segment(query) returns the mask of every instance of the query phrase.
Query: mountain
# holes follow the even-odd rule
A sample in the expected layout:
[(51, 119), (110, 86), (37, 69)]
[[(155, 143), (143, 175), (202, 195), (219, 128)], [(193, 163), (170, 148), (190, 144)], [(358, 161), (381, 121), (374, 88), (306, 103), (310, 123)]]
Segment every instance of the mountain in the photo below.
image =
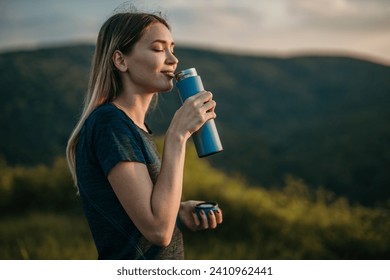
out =
[[(177, 48), (176, 53), (180, 60), (179, 69), (195, 67), (202, 78), (205, 88), (213, 92), (217, 105), (217, 124), (225, 151), (206, 159), (216, 167), (228, 173), (244, 177), (250, 184), (271, 187), (281, 186), (286, 175), (298, 177), (314, 188), (321, 186), (357, 202), (370, 205), (376, 202), (390, 199), (390, 148), (389, 144), (390, 136), (390, 67), (351, 57), (308, 56), (284, 58), (237, 55), (197, 49)], [(55, 157), (63, 156), (67, 139), (81, 111), (83, 97), (87, 87), (89, 70), (94, 47), (87, 45), (79, 45), (26, 51), (5, 53), (0, 55), (0, 132), (0, 155), (11, 165), (31, 165), (51, 163)], [(173, 114), (180, 104), (176, 89), (172, 93), (160, 93), (158, 106), (150, 115), (148, 122), (155, 134), (163, 134)]]

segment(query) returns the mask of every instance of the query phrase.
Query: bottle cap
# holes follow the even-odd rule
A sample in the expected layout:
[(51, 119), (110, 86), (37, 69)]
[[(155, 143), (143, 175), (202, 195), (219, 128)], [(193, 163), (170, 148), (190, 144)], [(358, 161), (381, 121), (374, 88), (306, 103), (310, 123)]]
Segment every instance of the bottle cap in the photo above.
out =
[(195, 206), (195, 211), (199, 219), (203, 219), (201, 217), (200, 211), (203, 210), (206, 215), (209, 215), (209, 212), (212, 211), (214, 212), (218, 210), (218, 204), (215, 202), (211, 202), (208, 201), (200, 203)]

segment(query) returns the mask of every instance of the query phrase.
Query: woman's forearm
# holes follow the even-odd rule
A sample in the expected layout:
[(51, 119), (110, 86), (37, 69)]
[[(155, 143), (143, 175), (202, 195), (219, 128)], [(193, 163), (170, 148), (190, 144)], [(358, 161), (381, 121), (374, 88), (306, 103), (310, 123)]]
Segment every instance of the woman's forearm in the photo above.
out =
[(170, 131), (168, 131), (165, 137), (161, 168), (157, 181), (153, 189), (151, 201), (151, 208), (153, 216), (157, 222), (159, 230), (161, 228), (161, 239), (166, 241), (162, 243), (169, 243), (175, 226), (176, 220), (179, 210), (181, 200), (183, 184), (183, 177), (185, 156), (187, 137), (181, 136), (177, 133)]

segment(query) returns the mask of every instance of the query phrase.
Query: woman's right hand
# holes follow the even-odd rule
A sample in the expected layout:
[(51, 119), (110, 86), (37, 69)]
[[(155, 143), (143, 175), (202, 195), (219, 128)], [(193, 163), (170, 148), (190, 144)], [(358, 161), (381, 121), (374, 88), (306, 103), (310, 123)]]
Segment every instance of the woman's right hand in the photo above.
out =
[(202, 91), (186, 99), (182, 106), (177, 110), (172, 120), (168, 131), (177, 133), (182, 136), (187, 140), (193, 133), (200, 129), (205, 122), (216, 117), (215, 111), (216, 103), (212, 98), (212, 93), (208, 91)]

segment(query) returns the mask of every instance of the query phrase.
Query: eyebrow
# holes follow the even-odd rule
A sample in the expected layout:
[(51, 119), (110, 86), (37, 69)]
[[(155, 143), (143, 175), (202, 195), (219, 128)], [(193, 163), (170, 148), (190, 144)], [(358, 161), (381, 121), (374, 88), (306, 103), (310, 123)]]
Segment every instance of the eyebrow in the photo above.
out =
[[(152, 43), (152, 44), (155, 43), (160, 43), (167, 44), (169, 43), (165, 40), (161, 39), (156, 39), (158, 40), (154, 40)], [(169, 45), (173, 46), (176, 44), (172, 41), (173, 42)]]

